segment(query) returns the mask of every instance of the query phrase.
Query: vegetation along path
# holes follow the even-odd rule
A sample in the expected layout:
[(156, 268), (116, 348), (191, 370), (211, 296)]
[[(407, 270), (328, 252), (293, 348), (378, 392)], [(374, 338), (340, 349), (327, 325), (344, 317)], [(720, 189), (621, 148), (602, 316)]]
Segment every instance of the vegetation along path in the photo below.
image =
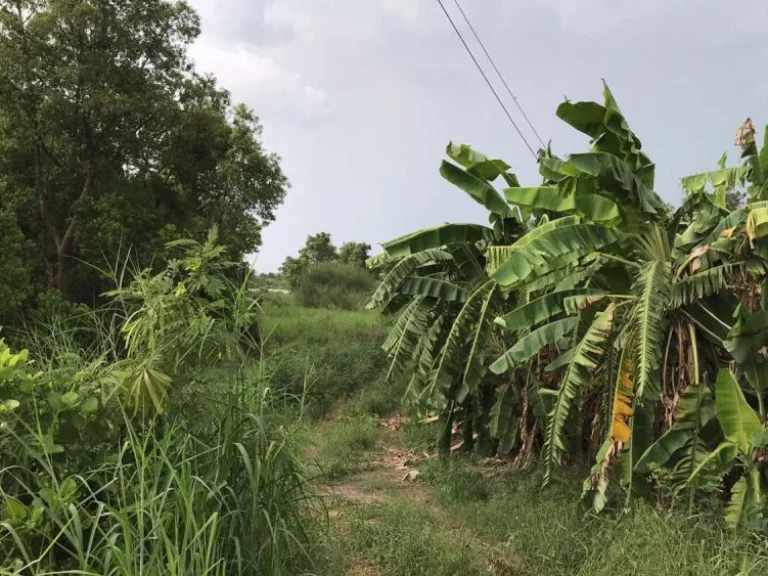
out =
[(350, 575), (407, 575), (670, 574), (757, 574), (768, 568), (768, 556), (748, 540), (742, 540), (721, 530), (715, 517), (685, 517), (642, 502), (626, 512), (612, 516), (587, 514), (576, 504), (581, 486), (577, 476), (561, 478), (549, 488), (541, 489), (539, 470), (515, 471), (508, 461), (493, 458), (472, 459), (455, 451), (450, 461), (442, 462), (433, 455), (433, 426), (399, 414), (380, 418), (363, 410), (374, 391), (369, 390), (338, 407), (316, 427), (312, 455), (320, 468), (317, 488), (326, 503), (330, 527), (327, 574)]

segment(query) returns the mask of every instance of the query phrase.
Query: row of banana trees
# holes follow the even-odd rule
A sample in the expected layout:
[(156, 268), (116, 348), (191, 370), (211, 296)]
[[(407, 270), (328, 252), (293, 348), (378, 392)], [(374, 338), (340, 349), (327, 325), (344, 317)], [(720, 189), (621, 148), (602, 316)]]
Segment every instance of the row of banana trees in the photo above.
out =
[[(389, 269), (368, 305), (393, 317), (385, 349), (391, 357), (390, 378), (409, 378), (408, 398), (422, 410), (440, 415), (438, 446), (447, 453), (453, 432), (461, 433), (464, 449), (509, 455), (520, 467), (541, 459), (545, 484), (561, 465), (595, 462), (584, 484), (584, 499), (599, 512), (611, 498), (629, 498), (661, 489), (690, 505), (714, 491), (723, 497), (727, 522), (733, 527), (765, 528), (768, 481), (765, 393), (768, 388), (768, 183), (768, 145), (759, 150), (751, 121), (744, 123), (737, 138), (744, 162), (729, 168), (722, 159), (717, 170), (684, 178), (685, 199), (676, 211), (654, 192), (654, 168), (606, 85), (603, 102), (562, 103), (556, 116), (590, 138), (590, 151), (559, 158), (548, 149), (539, 153), (540, 186), (522, 187), (506, 162), (484, 156), (467, 146), (450, 144), (439, 173), (489, 211), (489, 224), (448, 224), (411, 233), (383, 245), (384, 252), (368, 262), (373, 268), (386, 263)], [(748, 200), (739, 207), (728, 206), (740, 190)]]

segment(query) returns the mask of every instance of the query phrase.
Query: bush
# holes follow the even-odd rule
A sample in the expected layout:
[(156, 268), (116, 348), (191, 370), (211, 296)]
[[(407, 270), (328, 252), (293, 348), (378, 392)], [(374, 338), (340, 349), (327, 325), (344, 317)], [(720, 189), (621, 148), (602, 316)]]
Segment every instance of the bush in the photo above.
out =
[(359, 310), (373, 291), (375, 283), (374, 279), (369, 272), (360, 268), (337, 263), (327, 263), (312, 267), (300, 278), (296, 290), (297, 299), (299, 303), (307, 307), (349, 310)]

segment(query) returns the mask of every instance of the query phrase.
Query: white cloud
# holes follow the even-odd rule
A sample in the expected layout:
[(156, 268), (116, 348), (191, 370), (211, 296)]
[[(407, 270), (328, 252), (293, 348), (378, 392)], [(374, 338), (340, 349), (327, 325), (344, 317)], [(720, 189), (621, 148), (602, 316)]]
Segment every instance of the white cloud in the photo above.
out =
[(384, 5), (387, 10), (401, 18), (407, 28), (413, 30), (418, 23), (421, 15), (421, 4), (420, 0), (384, 0)]
[(214, 73), (221, 85), (229, 89), (236, 101), (245, 101), (261, 110), (276, 111), (294, 108), (309, 118), (326, 117), (330, 114), (328, 94), (322, 89), (304, 82), (301, 75), (281, 65), (265, 50), (257, 46), (242, 42), (233, 46), (223, 45), (203, 37), (191, 47), (190, 54), (200, 72)]

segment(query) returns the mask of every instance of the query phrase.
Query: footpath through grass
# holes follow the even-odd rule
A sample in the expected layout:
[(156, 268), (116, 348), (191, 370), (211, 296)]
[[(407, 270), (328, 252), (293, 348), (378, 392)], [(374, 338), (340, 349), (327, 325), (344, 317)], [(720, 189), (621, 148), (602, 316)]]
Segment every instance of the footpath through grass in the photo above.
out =
[(305, 309), (285, 301), (267, 306), (269, 343), (279, 350), (274, 366), (275, 380), (298, 394), (308, 388), (316, 420), (307, 432), (308, 445), (304, 456), (319, 493), (323, 495), (328, 511), (328, 530), (323, 546), (318, 547), (318, 575), (442, 576), (491, 574), (498, 575), (709, 575), (762, 574), (768, 570), (768, 548), (764, 541), (724, 531), (717, 514), (688, 517), (636, 502), (628, 512), (587, 516), (578, 505), (582, 476), (564, 474), (549, 489), (540, 489), (540, 474), (534, 469), (515, 471), (504, 461), (473, 461), (464, 456), (443, 463), (432, 458), (434, 431), (399, 415), (403, 386), (385, 384), (386, 363), (379, 348), (384, 332), (380, 318), (372, 314)]
[(363, 457), (337, 459), (319, 487), (327, 496), (331, 514), (332, 542), (337, 554), (326, 574), (433, 575), (437, 576), (486, 574), (507, 575), (705, 575), (764, 574), (768, 568), (768, 550), (764, 542), (726, 532), (715, 515), (685, 518), (639, 502), (621, 515), (586, 516), (577, 504), (581, 484), (576, 477), (542, 490), (537, 470), (512, 471), (506, 463), (477, 463), (461, 457), (445, 464), (406, 447), (404, 438), (414, 433), (388, 429), (389, 420), (379, 421), (372, 447), (370, 421), (360, 414), (322, 425), (318, 434), (319, 454), (364, 450)]

